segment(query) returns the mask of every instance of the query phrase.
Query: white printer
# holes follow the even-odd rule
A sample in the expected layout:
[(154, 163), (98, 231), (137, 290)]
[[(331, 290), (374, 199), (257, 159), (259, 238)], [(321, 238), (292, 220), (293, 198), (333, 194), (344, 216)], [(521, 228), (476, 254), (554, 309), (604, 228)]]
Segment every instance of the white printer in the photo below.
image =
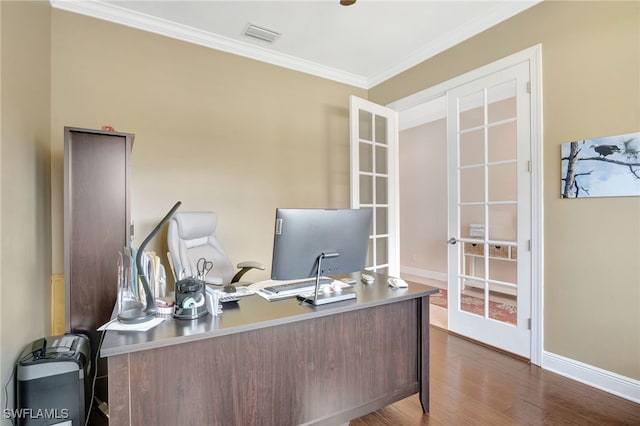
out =
[(17, 384), (17, 394), (15, 415), (18, 425), (40, 426), (45, 425), (84, 425), (90, 398), (89, 377), (91, 366), (89, 339), (85, 335), (75, 334), (66, 334), (59, 336), (51, 336), (39, 339), (24, 348), (17, 362), (16, 370)]

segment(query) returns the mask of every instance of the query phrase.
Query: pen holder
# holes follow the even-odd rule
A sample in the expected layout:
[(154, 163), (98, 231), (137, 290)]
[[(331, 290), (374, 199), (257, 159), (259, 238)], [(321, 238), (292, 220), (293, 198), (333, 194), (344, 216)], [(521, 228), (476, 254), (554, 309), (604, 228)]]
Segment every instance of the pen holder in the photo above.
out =
[(196, 319), (207, 315), (207, 310), (205, 290), (205, 282), (194, 278), (187, 278), (177, 282), (175, 295), (176, 299), (173, 316), (178, 319)]

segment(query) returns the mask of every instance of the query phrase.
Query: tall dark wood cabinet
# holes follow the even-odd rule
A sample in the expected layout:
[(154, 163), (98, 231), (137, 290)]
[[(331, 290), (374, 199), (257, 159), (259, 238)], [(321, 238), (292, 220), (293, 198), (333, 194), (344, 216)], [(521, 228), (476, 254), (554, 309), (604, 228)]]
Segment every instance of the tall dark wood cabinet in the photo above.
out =
[[(133, 134), (65, 127), (64, 174), (64, 265), (65, 287), (65, 328), (66, 332), (83, 333), (90, 337), (93, 360), (99, 345), (99, 335), (96, 329), (109, 320), (116, 300), (118, 271), (117, 267), (118, 255), (130, 241), (130, 198), (129, 194), (130, 172), (130, 156), (134, 138)], [(103, 402), (107, 397), (106, 362), (100, 361), (98, 365), (98, 378), (96, 382), (96, 393)], [(101, 423), (96, 420), (90, 424)]]

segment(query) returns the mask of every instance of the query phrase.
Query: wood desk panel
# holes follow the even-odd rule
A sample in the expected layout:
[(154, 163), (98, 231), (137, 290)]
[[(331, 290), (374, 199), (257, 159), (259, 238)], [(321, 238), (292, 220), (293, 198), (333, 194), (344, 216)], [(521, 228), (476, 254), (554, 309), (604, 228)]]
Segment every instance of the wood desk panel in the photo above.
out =
[[(352, 419), (398, 399), (418, 392), (418, 329), (419, 311), (418, 300), (412, 300), (272, 327), (109, 358), (111, 371), (127, 366), (130, 373), (130, 391), (117, 395), (124, 399), (129, 392), (131, 409), (131, 425), (282, 425), (324, 420), (331, 424)], [(129, 423), (115, 423), (114, 411), (112, 425)]]
[(389, 289), (384, 279), (371, 286), (356, 285), (358, 300), (315, 308), (300, 304), (293, 299), (269, 303), (257, 296), (241, 299), (238, 309), (226, 309), (221, 317), (207, 317), (193, 322), (169, 320), (147, 333), (107, 333), (101, 352), (109, 361), (110, 425), (256, 425), (339, 424), (361, 416), (420, 391), (424, 412), (429, 410), (429, 295), (438, 291), (433, 288), (411, 283), (407, 289), (397, 290)]

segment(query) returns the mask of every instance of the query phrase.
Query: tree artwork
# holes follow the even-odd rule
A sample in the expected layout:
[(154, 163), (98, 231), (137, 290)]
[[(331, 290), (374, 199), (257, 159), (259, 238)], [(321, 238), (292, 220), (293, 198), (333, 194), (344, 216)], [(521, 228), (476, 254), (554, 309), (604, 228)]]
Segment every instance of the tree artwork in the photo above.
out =
[(640, 132), (623, 135), (562, 143), (561, 152), (562, 173), (561, 184), (561, 198), (603, 197), (610, 196), (640, 196)]

